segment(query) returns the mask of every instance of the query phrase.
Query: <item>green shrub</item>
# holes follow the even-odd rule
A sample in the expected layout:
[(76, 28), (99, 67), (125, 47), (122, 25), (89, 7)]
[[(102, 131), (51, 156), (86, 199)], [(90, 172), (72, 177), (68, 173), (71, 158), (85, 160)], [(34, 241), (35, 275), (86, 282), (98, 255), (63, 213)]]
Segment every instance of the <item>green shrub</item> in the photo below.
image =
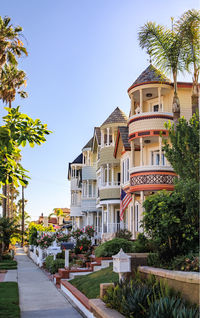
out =
[(161, 267), (161, 261), (159, 257), (159, 254), (157, 253), (149, 253), (148, 257), (147, 258), (147, 265), (150, 266), (155, 267), (159, 267), (157, 268)]
[(54, 260), (52, 255), (50, 255), (46, 257), (45, 262), (45, 267), (51, 274), (55, 274), (58, 270), (59, 268), (63, 268), (65, 264), (65, 261), (62, 259), (58, 259)]
[(54, 273), (58, 272), (59, 267), (60, 268), (63, 268), (65, 265), (65, 261), (62, 259), (58, 259), (54, 260), (51, 266), (50, 271), (51, 274), (56, 274)]
[(199, 271), (199, 255), (191, 254), (187, 254), (189, 255), (182, 256), (178, 256), (173, 259), (171, 265), (171, 269), (175, 270), (190, 271)]
[(81, 238), (83, 239), (77, 239), (76, 245), (74, 250), (75, 252), (75, 254), (81, 254), (89, 251), (91, 247), (91, 240), (84, 236), (84, 237)]
[(119, 230), (121, 231), (116, 232), (116, 233), (115, 237), (117, 238), (121, 238), (129, 240), (131, 240), (132, 236), (132, 232), (128, 231), (130, 230), (124, 229)]
[(49, 272), (51, 267), (52, 266), (53, 260), (53, 255), (50, 255), (46, 257), (45, 262), (45, 267)]
[(151, 318), (197, 318), (199, 317), (198, 312), (198, 308), (196, 307), (186, 306), (184, 302), (181, 298), (179, 298), (171, 297), (173, 298), (165, 297), (164, 298), (158, 299), (151, 304), (149, 309), (149, 313), (148, 317)]
[(148, 239), (143, 233), (139, 233), (136, 241), (134, 241), (134, 251), (135, 253), (139, 253), (152, 252), (154, 249), (155, 248), (152, 240)]
[(120, 250), (122, 248), (124, 252), (129, 253), (131, 253), (133, 249), (133, 243), (125, 239), (119, 238), (115, 238), (102, 244), (98, 246), (95, 250), (95, 256), (98, 257), (110, 257), (118, 253)]
[(65, 259), (65, 252), (63, 249), (62, 252), (58, 253), (57, 252), (56, 259)]
[(136, 273), (134, 280), (117, 283), (114, 287), (109, 287), (107, 290), (103, 299), (106, 304), (106, 306), (115, 309), (128, 318), (132, 317), (137, 318), (184, 318), (197, 318), (198, 314), (197, 307), (188, 305), (184, 300), (180, 298), (180, 294), (175, 292), (170, 288), (162, 281), (156, 280), (154, 276), (150, 276), (147, 280), (142, 280), (140, 274)]
[(12, 254), (3, 254), (2, 257), (3, 260), (11, 260), (14, 258), (10, 255)]

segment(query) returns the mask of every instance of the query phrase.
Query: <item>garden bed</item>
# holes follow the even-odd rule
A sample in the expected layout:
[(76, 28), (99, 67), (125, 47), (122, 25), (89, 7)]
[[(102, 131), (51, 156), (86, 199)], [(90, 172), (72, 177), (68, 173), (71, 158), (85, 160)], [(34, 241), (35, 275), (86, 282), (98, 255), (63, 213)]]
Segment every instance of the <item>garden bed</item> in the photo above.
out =
[(94, 272), (85, 276), (77, 277), (69, 282), (85, 295), (88, 299), (94, 298), (98, 298), (100, 294), (100, 284), (103, 283), (107, 283), (118, 282), (119, 278), (118, 274), (114, 273), (113, 269), (111, 265), (110, 267)]
[(20, 318), (19, 298), (18, 284), (14, 282), (1, 282), (0, 285), (0, 318)]

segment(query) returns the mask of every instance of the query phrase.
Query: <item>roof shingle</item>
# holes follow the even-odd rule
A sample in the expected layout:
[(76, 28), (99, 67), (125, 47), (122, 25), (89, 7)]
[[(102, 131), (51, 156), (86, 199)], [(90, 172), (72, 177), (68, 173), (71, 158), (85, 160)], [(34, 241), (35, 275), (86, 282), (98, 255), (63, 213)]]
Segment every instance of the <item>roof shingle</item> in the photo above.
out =
[(101, 126), (108, 124), (117, 123), (127, 123), (128, 118), (127, 117), (121, 110), (117, 107), (104, 122)]
[(162, 72), (157, 69), (151, 64), (140, 74), (140, 75), (135, 81), (132, 85), (131, 87), (138, 84), (148, 82), (166, 82), (170, 83), (171, 82)]

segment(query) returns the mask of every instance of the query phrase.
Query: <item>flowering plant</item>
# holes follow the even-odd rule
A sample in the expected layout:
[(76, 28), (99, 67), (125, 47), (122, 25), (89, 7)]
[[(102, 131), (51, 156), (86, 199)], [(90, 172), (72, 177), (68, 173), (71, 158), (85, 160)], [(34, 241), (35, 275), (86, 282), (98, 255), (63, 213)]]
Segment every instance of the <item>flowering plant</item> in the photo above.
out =
[(89, 238), (90, 236), (90, 238), (94, 236), (95, 230), (93, 226), (87, 225), (85, 228), (85, 234), (89, 235), (88, 236)]
[(55, 236), (53, 235), (48, 234), (44, 233), (41, 238), (40, 237), (37, 241), (37, 243), (40, 247), (40, 248), (44, 249), (50, 247), (48, 246), (52, 246), (51, 245), (55, 239)]
[(84, 230), (82, 229), (77, 228), (78, 229), (71, 232), (73, 233), (70, 235), (76, 239), (80, 239), (78, 238), (84, 234)]
[(56, 234), (56, 242), (59, 244), (63, 242), (67, 242), (71, 236), (71, 234), (67, 234), (59, 232)]

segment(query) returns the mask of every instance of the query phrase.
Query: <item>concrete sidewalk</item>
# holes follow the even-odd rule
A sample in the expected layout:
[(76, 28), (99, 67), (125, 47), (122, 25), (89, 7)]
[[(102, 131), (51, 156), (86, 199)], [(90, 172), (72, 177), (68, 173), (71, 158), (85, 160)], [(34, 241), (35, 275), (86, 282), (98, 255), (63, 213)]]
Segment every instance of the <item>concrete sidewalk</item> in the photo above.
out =
[(18, 264), (18, 279), (20, 299), (21, 317), (22, 318), (80, 318), (82, 317), (72, 306), (67, 300), (56, 288), (52, 282), (48, 280), (47, 276), (30, 260), (21, 248), (17, 249), (16, 257)]

